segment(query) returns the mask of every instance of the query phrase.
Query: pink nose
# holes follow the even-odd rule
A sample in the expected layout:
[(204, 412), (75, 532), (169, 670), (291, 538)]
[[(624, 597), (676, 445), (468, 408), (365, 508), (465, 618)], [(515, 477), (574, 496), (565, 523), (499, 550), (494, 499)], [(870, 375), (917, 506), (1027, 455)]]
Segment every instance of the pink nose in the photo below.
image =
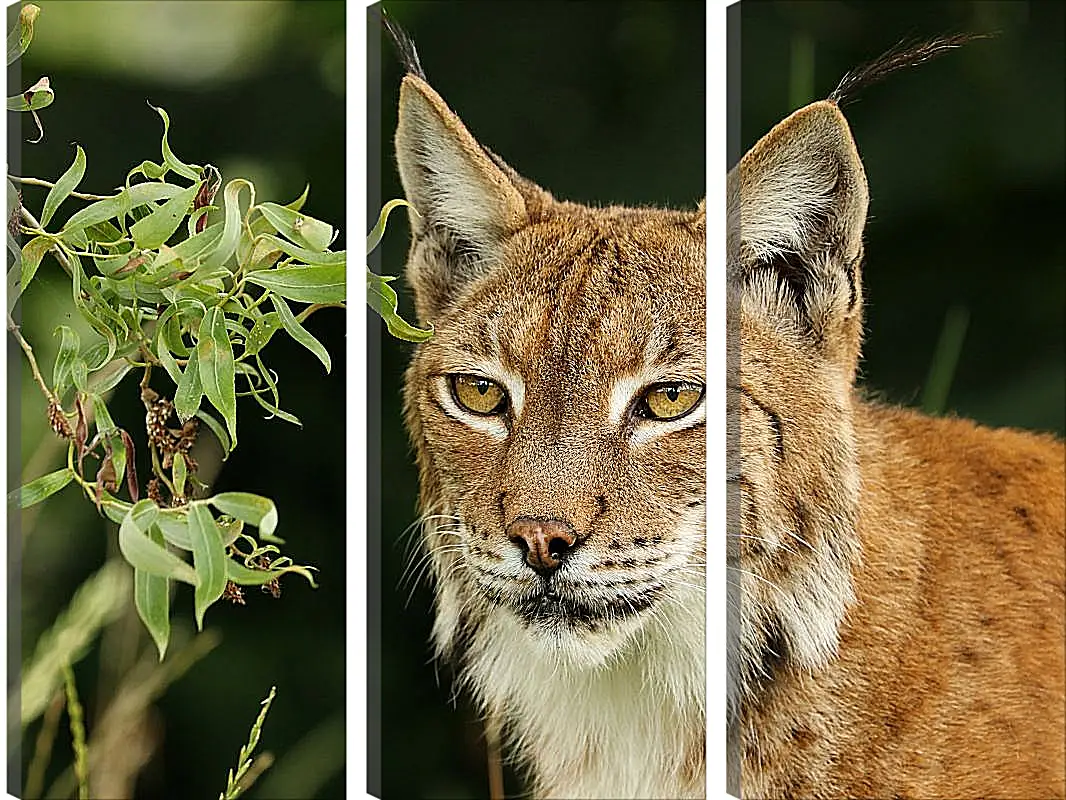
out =
[(570, 525), (563, 521), (554, 519), (540, 519), (528, 517), (519, 517), (507, 528), (507, 535), (509, 539), (524, 550), (526, 564), (538, 572), (546, 573), (557, 569), (566, 555), (575, 545), (577, 538)]

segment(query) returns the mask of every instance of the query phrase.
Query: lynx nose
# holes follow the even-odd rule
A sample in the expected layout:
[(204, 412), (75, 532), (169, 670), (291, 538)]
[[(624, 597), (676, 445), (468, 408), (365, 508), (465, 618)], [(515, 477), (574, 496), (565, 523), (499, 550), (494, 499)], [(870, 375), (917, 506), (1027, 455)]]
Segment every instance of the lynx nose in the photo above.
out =
[(553, 519), (540, 519), (529, 517), (518, 517), (507, 529), (507, 538), (525, 551), (525, 560), (528, 566), (541, 573), (551, 572), (559, 567), (567, 553), (573, 548), (577, 541), (577, 537), (570, 525), (564, 521)]

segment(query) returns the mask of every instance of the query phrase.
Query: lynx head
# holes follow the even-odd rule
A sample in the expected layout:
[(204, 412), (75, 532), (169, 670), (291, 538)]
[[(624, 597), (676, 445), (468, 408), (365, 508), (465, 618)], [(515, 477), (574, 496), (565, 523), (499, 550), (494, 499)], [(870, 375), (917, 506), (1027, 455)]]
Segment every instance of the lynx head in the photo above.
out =
[(435, 575), (437, 596), (436, 645), (444, 655), (475, 647), (479, 632), (527, 655), (576, 668), (602, 665), (658, 627), (670, 607), (685, 606), (702, 642), (705, 472), (705, 219), (702, 207), (686, 212), (614, 207), (594, 208), (558, 201), (480, 145), (416, 69), (403, 78), (396, 143), (397, 161), (411, 213), (413, 238), (406, 271), (420, 323), (434, 325), (434, 336), (418, 347), (405, 378), (405, 415), (420, 468), (424, 541)]
[(862, 314), (860, 266), (868, 197), (864, 171), (846, 121), (835, 103), (823, 100), (796, 111), (761, 139), (728, 176), (728, 307), (729, 341), (728, 412), (731, 435), (739, 437), (739, 447), (729, 447), (728, 479), (739, 518), (730, 518), (727, 554), (732, 591), (729, 659), (731, 712), (735, 712), (779, 660), (811, 670), (835, 654), (838, 626), (852, 597), (851, 568), (858, 554), (855, 536), (859, 483), (852, 419), (852, 392), (860, 345)]

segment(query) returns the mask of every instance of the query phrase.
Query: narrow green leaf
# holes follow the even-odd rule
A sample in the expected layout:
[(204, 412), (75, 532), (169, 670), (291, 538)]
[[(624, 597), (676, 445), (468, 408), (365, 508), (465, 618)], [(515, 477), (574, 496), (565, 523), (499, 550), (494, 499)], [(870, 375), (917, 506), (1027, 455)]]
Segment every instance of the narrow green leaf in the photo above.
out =
[(297, 244), (318, 252), (326, 250), (333, 239), (333, 228), (326, 223), (284, 206), (267, 202), (256, 207), (279, 233)]
[(88, 392), (88, 370), (86, 361), (82, 357), (78, 356), (74, 360), (71, 370), (71, 378), (75, 387), (79, 391), (84, 392)]
[(312, 303), (343, 303), (346, 296), (346, 268), (342, 265), (335, 266), (312, 266), (288, 267), (256, 272), (247, 275), (246, 280), (294, 301)]
[(283, 326), (277, 312), (271, 312), (258, 319), (246, 336), (244, 349), (247, 354), (253, 355), (261, 351), (271, 339), (274, 333)]
[(84, 175), (86, 167), (86, 158), (84, 150), (77, 144), (74, 162), (49, 191), (44, 202), (40, 221), (42, 229), (46, 227), (63, 201), (67, 199), (80, 183)]
[(73, 478), (73, 473), (66, 467), (38, 478), (11, 492), (8, 499), (10, 503), (16, 502), (20, 508), (26, 508), (40, 502), (64, 488)]
[(177, 387), (183, 378), (181, 370), (170, 351), (166, 341), (166, 337), (161, 334), (165, 326), (157, 325), (156, 332), (156, 353), (158, 358), (168, 375)]
[(9, 66), (27, 50), (33, 37), (34, 23), (40, 12), (40, 8), (34, 4), (28, 3), (20, 9), (18, 24), (9, 31), (7, 42), (7, 65)]
[[(53, 241), (40, 235), (31, 239), (22, 247), (21, 252), (22, 261), (20, 279), (17, 288), (16, 298), (22, 293), (33, 279), (44, 256), (53, 246)], [(13, 305), (15, 299), (9, 298), (9, 306)]]
[(282, 238), (268, 234), (260, 234), (257, 241), (266, 242), (301, 262), (309, 265), (322, 266), (346, 266), (346, 251), (330, 252), (332, 251), (316, 252), (299, 246)]
[[(127, 463), (127, 453), (124, 441), (122, 437), (122, 432), (116, 428), (113, 428), (111, 433), (106, 437), (111, 447), (111, 458), (115, 473), (116, 486), (121, 488), (125, 475), (125, 470)], [(135, 474), (135, 463), (134, 466), (134, 476)], [(130, 441), (132, 445), (132, 439)]]
[(168, 140), (170, 120), (165, 110), (160, 107), (154, 107), (149, 102), (149, 106), (159, 113), (163, 120), (164, 126), (162, 141), (162, 152), (165, 166), (176, 173), (190, 180), (197, 181), (200, 176), (200, 167), (196, 165), (188, 165), (178, 159), (171, 149)]
[(327, 350), (313, 335), (300, 325), (283, 299), (272, 294), (270, 299), (276, 310), (281, 323), (292, 338), (310, 350), (322, 363), (327, 373), (331, 371), (331, 361)]
[(61, 230), (61, 234), (68, 234), (102, 222), (128, 214), (131, 209), (139, 207), (151, 202), (169, 199), (184, 189), (171, 183), (147, 182), (134, 185), (124, 189), (116, 195), (93, 203), (81, 209), (70, 217)]
[(185, 488), (187, 476), (187, 466), (185, 457), (183, 453), (178, 452), (174, 454), (172, 471), (174, 487), (178, 495), (185, 496)]
[(129, 185), (131, 178), (136, 174), (140, 174), (151, 181), (156, 181), (161, 180), (167, 171), (166, 167), (146, 159), (139, 165), (130, 170), (126, 179), (126, 185)]
[(197, 587), (200, 579), (196, 571), (187, 563), (158, 543), (147, 536), (147, 531), (159, 516), (159, 510), (153, 501), (147, 499), (140, 501), (131, 508), (121, 520), (119, 534), (119, 547), (124, 557), (134, 568), (156, 576), (177, 579)]
[[(169, 603), (169, 580), (165, 577), (157, 576), (139, 569), (134, 569), (134, 583), (135, 605), (138, 614), (156, 645), (159, 652), (160, 662), (164, 658), (170, 636)], [(148, 538), (161, 548), (165, 548), (165, 541), (162, 533), (157, 525), (151, 525), (148, 531)]]
[[(189, 534), (187, 507), (180, 509), (170, 509), (162, 510), (156, 524), (170, 544), (187, 551), (192, 551), (192, 541)], [(242, 521), (231, 521), (227, 523), (228, 517), (216, 519), (216, 525), (221, 533), (222, 546), (227, 547), (234, 542), (240, 533), (243, 525)]]
[(165, 508), (160, 514), (155, 525), (159, 528), (167, 542), (186, 551), (191, 551), (192, 547), (188, 531), (188, 522), (187, 513)]
[(400, 199), (394, 199), (386, 204), (381, 211), (377, 223), (368, 235), (367, 240), (367, 256), (377, 247), (384, 235), (389, 215), (396, 207), (405, 206), (413, 210), (413, 208), (406, 200)]
[(210, 510), (203, 504), (194, 504), (189, 507), (188, 518), (188, 529), (192, 547), (194, 565), (200, 582), (195, 591), (195, 615), (198, 629), (202, 630), (204, 614), (209, 606), (220, 598), (225, 588), (226, 582), (225, 551), (220, 534)]
[(278, 517), (275, 505), (270, 499), (254, 494), (243, 492), (225, 492), (206, 499), (219, 511), (257, 527), (264, 540), (272, 535), (277, 525)]
[(223, 232), (223, 223), (214, 223), (199, 233), (194, 235), (171, 247), (162, 248), (152, 264), (152, 271), (157, 270), (166, 265), (176, 261), (181, 262), (185, 269), (191, 269), (198, 264), (201, 258), (217, 245)]
[(119, 500), (109, 493), (105, 491), (102, 498), (102, 507), (105, 515), (114, 522), (120, 525), (132, 507), (132, 503)]
[(179, 419), (183, 423), (196, 414), (199, 409), (202, 398), (204, 394), (200, 377), (199, 365), (195, 359), (190, 359), (177, 385), (175, 393), (175, 411)]
[(381, 316), (390, 332), (394, 337), (414, 342), (423, 342), (429, 339), (433, 334), (432, 326), (427, 330), (420, 329), (412, 326), (400, 317), (397, 311), (397, 293), (387, 284), (396, 278), (385, 276), (379, 276), (367, 269), (367, 301), (371, 308)]
[(53, 390), (60, 398), (70, 385), (74, 361), (80, 350), (80, 338), (74, 330), (64, 325), (59, 325), (52, 335), (61, 335), (61, 340), (53, 369)]
[(305, 188), (300, 196), (295, 200), (285, 205), (285, 207), (293, 211), (300, 211), (305, 203), (309, 193), (309, 184), (305, 184)]
[(198, 361), (194, 358), (190, 358), (176, 388), (174, 399), (175, 412), (182, 423), (196, 414), (199, 409), (202, 398), (204, 394), (201, 381)]
[(283, 254), (282, 250), (274, 248), (271, 243), (264, 238), (257, 238), (247, 249), (247, 255), (238, 255), (239, 261), (243, 266), (244, 272), (250, 272), (268, 269), (274, 266)]
[(166, 343), (169, 350), (178, 357), (187, 358), (192, 351), (186, 346), (182, 336), (182, 327), (192, 329), (197, 328), (207, 310), (204, 304), (196, 300), (180, 298), (172, 302), (164, 312), (157, 323), (157, 327), (161, 329), (161, 337)]
[[(123, 360), (116, 363), (113, 369), (104, 374), (104, 377), (94, 382), (91, 387), (93, 392), (102, 395), (106, 394), (117, 386), (133, 368), (133, 365), (127, 361)], [(83, 358), (78, 360), (85, 364), (88, 359)], [(77, 370), (77, 361), (75, 367)]]
[[(107, 349), (104, 361), (109, 361), (114, 357), (118, 343), (118, 338), (113, 330), (94, 312), (95, 304), (91, 308), (89, 303), (83, 296), (83, 292), (90, 295), (90, 300), (99, 295), (92, 287), (92, 283), (86, 279), (80, 261), (77, 255), (68, 251), (67, 255), (71, 265), (72, 279), (72, 298), (75, 306), (86, 320), (106, 341)], [(128, 331), (125, 330), (125, 323), (118, 319), (119, 325), (123, 330), (123, 339)], [(106, 301), (102, 301), (106, 307)]]
[(259, 374), (267, 385), (274, 400), (273, 404), (264, 399), (261, 390), (257, 388), (255, 381), (249, 379), (248, 386), (249, 392), (257, 402), (273, 416), (301, 427), (303, 423), (294, 415), (280, 409), (276, 383), (272, 377), (270, 371), (263, 365), (259, 355), (254, 356), (259, 369)]
[(86, 362), (89, 372), (92, 373), (101, 369), (109, 362), (104, 360), (107, 354), (107, 346), (106, 342), (98, 342), (85, 350), (82, 356)]
[(106, 434), (116, 430), (116, 426), (111, 417), (105, 400), (100, 395), (92, 395), (91, 400), (97, 431), (101, 434)]
[(278, 569), (257, 570), (249, 568), (232, 559), (227, 559), (226, 567), (228, 579), (240, 585), (251, 586), (263, 585), (288, 573), (294, 573), (299, 574), (306, 578), (313, 588), (318, 587), (309, 568), (296, 565), (291, 565)]
[(175, 232), (190, 209), (193, 200), (199, 188), (198, 183), (176, 194), (147, 216), (131, 226), (130, 231), (136, 246), (143, 249), (156, 249), (166, 242)]
[(199, 269), (205, 272), (222, 267), (235, 251), (239, 240), (241, 229), (241, 218), (239, 200), (239, 195), (241, 188), (248, 187), (254, 203), (254, 187), (248, 181), (241, 179), (233, 179), (227, 185), (223, 194), (224, 219), (223, 230), (216, 249), (205, 257)]
[(236, 445), (236, 404), (234, 359), (230, 340), (226, 330), (224, 313), (220, 307), (213, 307), (208, 309), (201, 324), (195, 358), (204, 392), (208, 399), (222, 415), (232, 442)]
[(8, 97), (7, 102), (7, 111), (18, 112), (37, 111), (49, 106), (54, 100), (54, 92), (51, 88), (49, 79), (45, 76), (41, 78), (32, 86), (19, 95)]
[(233, 447), (228, 436), (223, 427), (213, 416), (201, 410), (194, 415), (203, 422), (212, 432), (221, 445), (223, 452), (223, 460), (226, 460)]

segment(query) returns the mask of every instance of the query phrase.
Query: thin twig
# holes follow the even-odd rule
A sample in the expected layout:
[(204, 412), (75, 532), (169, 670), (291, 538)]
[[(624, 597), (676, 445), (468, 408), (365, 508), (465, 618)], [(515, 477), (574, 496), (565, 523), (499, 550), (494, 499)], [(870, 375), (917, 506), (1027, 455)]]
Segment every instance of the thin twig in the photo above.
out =
[(489, 784), (489, 791), (491, 800), (503, 800), (505, 796), (500, 743), (500, 718), (497, 712), (491, 711), (488, 716), (485, 723), (487, 754), (487, 761)]
[(7, 325), (8, 329), (16, 339), (24, 352), (30, 365), (33, 376), (45, 397), (50, 403), (55, 401), (55, 397), (45, 382), (42, 376), (33, 353), (33, 349), (21, 334), (19, 327), (14, 321), (9, 312), (7, 316)]
[[(54, 188), (55, 184), (45, 180), (29, 177), (21, 177), (8, 174), (8, 179), (14, 182), (30, 185), (40, 186), (48, 188)], [(105, 196), (73, 191), (69, 194), (76, 198), (94, 201), (112, 199), (113, 196)]]
[(322, 309), (335, 307), (340, 308), (344, 308), (344, 305), (340, 303), (316, 303), (309, 306), (294, 316), (299, 323), (303, 323), (310, 315), (317, 311)]
[[(66, 254), (57, 242), (53, 244), (50, 250), (55, 256), (57, 260), (63, 268), (69, 275), (73, 275), (74, 268)], [(41, 224), (30, 211), (23, 206), (20, 206), (20, 214), (27, 225), (31, 228), (35, 230), (43, 231)]]

